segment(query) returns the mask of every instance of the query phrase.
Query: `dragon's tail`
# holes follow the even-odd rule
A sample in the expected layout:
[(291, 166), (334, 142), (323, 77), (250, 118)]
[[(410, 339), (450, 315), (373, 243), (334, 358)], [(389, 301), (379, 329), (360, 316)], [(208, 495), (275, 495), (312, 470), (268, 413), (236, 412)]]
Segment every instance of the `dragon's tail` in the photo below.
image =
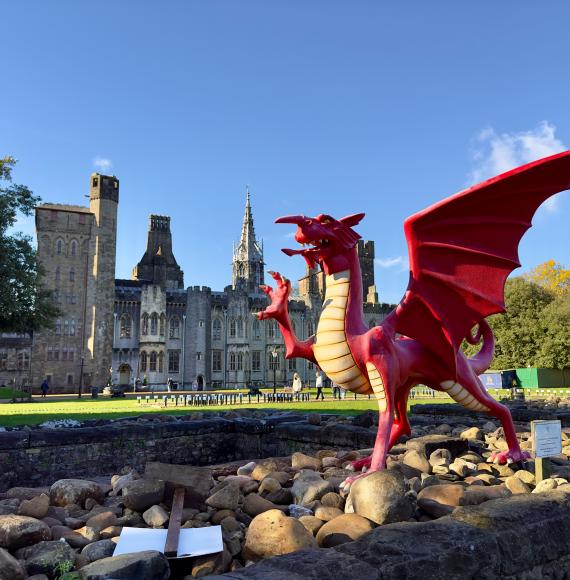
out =
[(478, 325), (478, 330), (475, 336), (469, 334), (466, 338), (467, 342), (474, 345), (479, 343), (482, 337), (483, 343), (479, 352), (468, 360), (473, 371), (478, 375), (479, 375), (486, 371), (490, 366), (493, 358), (495, 342), (492, 330), (486, 320), (482, 319)]

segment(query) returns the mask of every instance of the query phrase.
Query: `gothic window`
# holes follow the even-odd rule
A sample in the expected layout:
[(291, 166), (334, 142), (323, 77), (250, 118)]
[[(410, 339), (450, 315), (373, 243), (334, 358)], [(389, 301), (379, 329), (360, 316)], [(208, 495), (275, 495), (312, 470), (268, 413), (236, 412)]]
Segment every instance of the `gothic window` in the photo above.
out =
[(239, 264), (238, 269), (238, 276), (239, 278), (243, 278), (245, 275), (245, 269), (243, 264)]
[(179, 373), (179, 367), (180, 351), (176, 350), (170, 350), (168, 353), (168, 372), (173, 373)]
[(58, 239), (56, 243), (56, 253), (57, 255), (61, 255), (63, 252), (63, 241), (62, 239)]
[(177, 339), (180, 338), (180, 320), (177, 316), (173, 316), (170, 320), (169, 331), (169, 338), (173, 339)]
[(69, 322), (70, 321), (66, 320), (64, 322), (64, 329), (63, 334), (65, 335), (69, 335)]
[(55, 276), (55, 280), (57, 286), (60, 282), (61, 276), (61, 270), (59, 266), (56, 267)]
[(253, 321), (252, 326), (253, 338), (258, 340), (261, 339), (261, 333), (260, 322), (256, 317)]
[(151, 372), (156, 372), (157, 366), (157, 354), (154, 350), (150, 355), (150, 359), (149, 370)]
[(75, 319), (71, 319), (70, 321), (69, 328), (69, 335), (71, 336), (75, 336), (76, 332), (76, 323)]
[(314, 333), (314, 326), (312, 321), (308, 319), (307, 324), (307, 336), (309, 337), (313, 335)]
[(70, 282), (74, 282), (75, 280), (75, 269), (73, 266), (69, 271), (69, 280)]
[(132, 323), (131, 316), (125, 313), (121, 316), (120, 321), (120, 338), (130, 338), (131, 336)]
[(165, 332), (166, 318), (164, 313), (163, 312), (160, 316), (160, 336), (164, 336), (165, 334)]
[(160, 352), (158, 356), (158, 370), (159, 372), (163, 372), (164, 364), (164, 353), (162, 352)]
[(222, 351), (218, 350), (213, 350), (212, 353), (212, 371), (215, 372), (221, 372), (222, 370)]
[(67, 386), (73, 386), (74, 380), (74, 375), (72, 374), (67, 374)]
[(74, 257), (77, 255), (77, 242), (76, 240), (72, 240), (70, 244), (70, 250), (71, 256), (75, 256)]
[(267, 324), (267, 338), (272, 339), (275, 337), (275, 327), (273, 321), (274, 320), (268, 320), (266, 324)]
[(63, 347), (62, 349), (61, 358), (62, 361), (66, 361), (67, 359), (68, 352), (68, 348), (67, 347)]
[(234, 371), (236, 370), (237, 362), (237, 360), (236, 353), (231, 352), (233, 353), (230, 353), (229, 370)]
[(141, 353), (140, 360), (140, 369), (143, 373), (144, 372), (147, 370), (147, 355), (146, 351), (142, 351)]
[(290, 358), (292, 359), (288, 359), (288, 370), (291, 371), (296, 371), (297, 369), (297, 359), (295, 358)]
[(222, 324), (220, 320), (215, 318), (212, 324), (212, 328), (213, 340), (221, 340), (222, 330)]
[(62, 328), (62, 323), (61, 319), (57, 319), (55, 323), (55, 333), (57, 334), (61, 334)]
[(5, 351), (1, 351), (0, 354), (0, 370), (7, 370), (8, 366), (8, 353)]
[(141, 330), (141, 334), (144, 335), (148, 335), (148, 329), (149, 317), (147, 313), (143, 313), (142, 319)]
[(230, 337), (235, 338), (236, 336), (236, 321), (233, 317), (230, 321)]
[(202, 359), (202, 352), (198, 351), (197, 353), (196, 351), (196, 359), (197, 361), (201, 361)]
[(241, 371), (242, 369), (243, 371), (243, 353), (239, 352), (237, 356), (237, 370)]
[(152, 313), (150, 319), (150, 334), (153, 335), (157, 335), (158, 333), (158, 314), (156, 313)]
[(75, 349), (72, 347), (71, 346), (68, 350), (68, 357), (69, 361), (74, 361), (75, 355)]
[(27, 370), (29, 369), (30, 361), (30, 357), (29, 352), (25, 351), (22, 351), (18, 353), (17, 358), (17, 364), (18, 370)]
[(239, 338), (243, 338), (244, 334), (244, 328), (243, 319), (239, 318), (237, 321), (237, 335)]
[(291, 323), (292, 330), (294, 334), (296, 334), (296, 330), (297, 328), (296, 322), (292, 320)]
[(260, 371), (261, 367), (261, 352), (259, 351), (252, 351), (252, 371)]

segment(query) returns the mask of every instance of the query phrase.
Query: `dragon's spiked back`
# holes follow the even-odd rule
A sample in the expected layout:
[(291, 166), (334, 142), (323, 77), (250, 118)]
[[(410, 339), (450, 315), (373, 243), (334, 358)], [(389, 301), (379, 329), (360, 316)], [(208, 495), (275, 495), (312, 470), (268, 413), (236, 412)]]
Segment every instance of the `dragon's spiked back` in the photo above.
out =
[(361, 236), (351, 228), (362, 220), (365, 214), (359, 213), (342, 218), (338, 220), (327, 214), (321, 214), (314, 218), (298, 215), (277, 218), (276, 223), (297, 225), (297, 230), (295, 234), (295, 240), (304, 246), (310, 246), (301, 250), (285, 249), (281, 250), (288, 256), (303, 255), (309, 267), (313, 268), (320, 263), (326, 271), (334, 267), (334, 260), (353, 248)]

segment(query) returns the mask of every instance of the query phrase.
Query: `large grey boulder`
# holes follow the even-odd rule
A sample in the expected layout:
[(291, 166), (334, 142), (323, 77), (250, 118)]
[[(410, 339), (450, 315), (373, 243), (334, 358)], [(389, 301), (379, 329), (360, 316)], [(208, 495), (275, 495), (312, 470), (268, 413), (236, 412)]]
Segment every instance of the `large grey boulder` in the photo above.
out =
[(112, 556), (116, 546), (116, 543), (110, 539), (103, 539), (89, 544), (82, 549), (81, 553), (89, 562), (93, 562), (105, 558)]
[(415, 513), (415, 502), (412, 497), (407, 491), (404, 477), (395, 470), (385, 470), (372, 473), (355, 481), (352, 485), (350, 492), (351, 504), (355, 513), (368, 519), (378, 524), (385, 524), (408, 520)]
[(25, 561), (25, 566), (29, 575), (44, 574), (50, 577), (56, 576), (59, 568), (68, 561), (70, 569), (72, 568), (76, 557), (76, 553), (67, 542), (57, 541), (42, 541), (37, 544), (30, 546), (19, 551), (18, 556), (22, 556)]
[(302, 472), (294, 482), (291, 489), (296, 503), (304, 505), (319, 499), (329, 492), (335, 491), (332, 483), (321, 478), (319, 474), (310, 470)]
[(131, 482), (124, 486), (122, 490), (124, 501), (126, 507), (139, 512), (143, 512), (152, 506), (162, 502), (164, 495), (164, 481), (156, 480), (139, 479)]
[(6, 550), (0, 547), (0, 580), (24, 580), (25, 576), (25, 573), (21, 565), (16, 558), (15, 558)]
[(80, 569), (80, 576), (82, 580), (166, 580), (170, 577), (170, 569), (167, 558), (158, 551), (144, 551), (140, 552), (132, 553), (102, 559), (87, 565)]
[(50, 491), (50, 503), (55, 506), (66, 506), (71, 504), (75, 504), (83, 507), (84, 503), (87, 498), (92, 498), (99, 503), (103, 502), (104, 494), (102, 488), (96, 482), (78, 479), (61, 479), (52, 484)]
[(13, 550), (43, 541), (51, 539), (51, 533), (50, 529), (44, 522), (30, 517), (10, 514), (8, 515), (0, 516), (0, 547)]

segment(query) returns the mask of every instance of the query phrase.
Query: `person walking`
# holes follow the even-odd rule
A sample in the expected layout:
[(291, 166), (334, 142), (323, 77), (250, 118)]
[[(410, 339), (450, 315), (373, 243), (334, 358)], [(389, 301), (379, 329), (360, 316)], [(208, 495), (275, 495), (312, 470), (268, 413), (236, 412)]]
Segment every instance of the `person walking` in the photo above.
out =
[(46, 398), (46, 396), (49, 390), (49, 384), (46, 378), (44, 380), (41, 385), (42, 398)]
[(324, 379), (322, 371), (319, 368), (316, 372), (316, 377), (315, 386), (317, 390), (316, 399), (317, 400), (321, 399), (324, 400), (323, 385), (324, 387)]
[(303, 387), (301, 379), (298, 373), (296, 371), (293, 376), (292, 389), (293, 394), (297, 396), (301, 391)]

